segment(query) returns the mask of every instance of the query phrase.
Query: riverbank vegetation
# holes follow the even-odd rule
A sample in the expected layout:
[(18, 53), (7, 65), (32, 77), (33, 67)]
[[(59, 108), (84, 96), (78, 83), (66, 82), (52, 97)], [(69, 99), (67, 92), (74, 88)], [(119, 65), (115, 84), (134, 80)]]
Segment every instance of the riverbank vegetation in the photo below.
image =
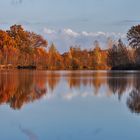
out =
[(129, 45), (125, 45), (121, 39), (114, 41), (110, 39), (108, 41), (108, 45), (106, 50), (102, 50), (99, 42), (95, 40), (93, 48), (89, 50), (85, 49), (83, 50), (78, 46), (71, 46), (68, 52), (62, 54), (57, 51), (56, 47), (53, 42), (49, 47), (48, 45), (48, 41), (43, 38), (42, 36), (32, 32), (25, 31), (21, 25), (12, 25), (8, 31), (0, 30), (0, 69), (14, 68), (23, 69), (37, 69), (60, 70), (85, 70), (83, 69), (90, 70), (106, 70), (110, 69), (115, 70), (140, 70), (140, 25), (134, 26), (128, 31), (127, 36)]

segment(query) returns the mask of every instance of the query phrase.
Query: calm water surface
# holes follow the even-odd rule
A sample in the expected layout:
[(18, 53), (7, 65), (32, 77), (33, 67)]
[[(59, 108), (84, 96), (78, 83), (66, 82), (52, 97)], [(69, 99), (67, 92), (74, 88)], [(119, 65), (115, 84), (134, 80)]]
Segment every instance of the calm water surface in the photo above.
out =
[(1, 71), (0, 74), (0, 140), (126, 140), (133, 140), (140, 139), (140, 72), (128, 71), (128, 72), (86, 71), (22, 71)]

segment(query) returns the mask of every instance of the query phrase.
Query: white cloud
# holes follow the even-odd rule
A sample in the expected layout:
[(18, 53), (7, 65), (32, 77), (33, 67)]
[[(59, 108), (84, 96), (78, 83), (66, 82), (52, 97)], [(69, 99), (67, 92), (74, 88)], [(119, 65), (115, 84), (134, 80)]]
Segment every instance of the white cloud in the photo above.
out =
[(71, 29), (61, 29), (57, 30), (46, 28), (44, 28), (43, 33), (43, 34), (50, 43), (53, 42), (56, 44), (57, 48), (60, 52), (68, 51), (70, 46), (75, 45), (79, 46), (83, 49), (89, 49), (94, 47), (94, 41), (97, 40), (100, 42), (101, 48), (106, 48), (107, 46), (107, 42), (108, 38), (112, 38), (114, 40), (119, 40), (117, 39), (122, 38), (126, 43), (126, 35), (122, 33), (106, 32), (89, 32), (85, 31), (77, 32)]
[(64, 33), (69, 36), (76, 37), (78, 37), (79, 33), (76, 32), (71, 29), (64, 29)]
[(80, 32), (83, 34), (81, 35), (88, 36), (89, 36), (89, 33), (85, 31)]
[(46, 34), (51, 34), (55, 33), (55, 30), (50, 29), (48, 28), (44, 28), (44, 31), (42, 31)]

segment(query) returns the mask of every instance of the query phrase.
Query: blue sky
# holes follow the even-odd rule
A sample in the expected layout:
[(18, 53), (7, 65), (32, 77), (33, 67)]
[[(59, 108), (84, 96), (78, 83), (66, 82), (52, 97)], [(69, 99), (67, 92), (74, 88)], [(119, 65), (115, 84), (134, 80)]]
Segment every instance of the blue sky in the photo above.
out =
[(33, 24), (42, 24), (42, 26), (46, 24), (46, 26), (58, 28), (71, 28), (78, 31), (82, 30), (91, 31), (112, 31), (119, 32), (126, 31), (127, 28), (131, 25), (140, 22), (140, 7), (139, 9), (140, 1), (138, 0), (1, 0), (0, 9), (0, 19), (2, 23), (27, 22), (29, 22)]
[(17, 23), (18, 24), (23, 24), (27, 28), (34, 31), (41, 33), (45, 27), (46, 28), (57, 30), (70, 29), (75, 32), (84, 32), (82, 31), (91, 32), (105, 32), (122, 33), (126, 33), (129, 28), (133, 25), (140, 23), (140, 7), (139, 9), (140, 1), (138, 0), (1, 0), (0, 7), (0, 28), (5, 28), (9, 27), (9, 25)]

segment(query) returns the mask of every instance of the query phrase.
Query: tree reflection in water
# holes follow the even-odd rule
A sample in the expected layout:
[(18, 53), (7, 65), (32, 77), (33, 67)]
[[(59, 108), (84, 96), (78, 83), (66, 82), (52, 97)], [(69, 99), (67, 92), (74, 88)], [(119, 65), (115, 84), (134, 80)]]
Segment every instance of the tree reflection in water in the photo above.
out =
[(127, 104), (129, 108), (132, 113), (140, 113), (140, 91), (135, 89), (133, 89), (130, 93), (128, 99), (127, 100)]
[(46, 95), (46, 90), (47, 90), (44, 84), (44, 78), (37, 76), (36, 78), (35, 74), (36, 76), (35, 72), (21, 71), (12, 72), (14, 71), (8, 71), (10, 72), (1, 72), (0, 75), (0, 104), (6, 103), (9, 104), (11, 108), (15, 109), (19, 109), (25, 104), (29, 102), (33, 102), (35, 100), (40, 99), (45, 93)]
[(129, 83), (131, 79), (129, 80), (127, 76), (130, 74), (126, 73), (116, 72), (111, 73), (113, 72), (109, 72), (107, 76), (107, 78), (108, 76), (107, 81), (110, 91), (114, 94), (118, 94), (118, 99), (121, 100), (121, 97), (126, 90), (127, 90), (128, 86)]
[(140, 83), (140, 73), (138, 72), (131, 73), (127, 72), (126, 73), (124, 72), (116, 72), (112, 73), (108, 73), (108, 84), (109, 88), (112, 92), (113, 93), (118, 95), (120, 101), (122, 95), (127, 92), (130, 91), (128, 94), (128, 97), (126, 103), (131, 112), (136, 113), (140, 113), (140, 85), (139, 87)]
[[(85, 87), (87, 93), (83, 95), (85, 96), (83, 97), (88, 96), (89, 89), (93, 90), (94, 96), (96, 96), (101, 94), (101, 88), (106, 86), (106, 90), (102, 91), (105, 96), (108, 96), (107, 92), (111, 93), (112, 96), (117, 94), (118, 95), (118, 99), (120, 100), (124, 93), (130, 92), (128, 95), (127, 101), (127, 105), (129, 108), (131, 112), (133, 112), (140, 113), (140, 77), (139, 79), (140, 73), (116, 72), (111, 72), (83, 71), (70, 71), (68, 72), (50, 71), (2, 71), (0, 73), (0, 104), (9, 104), (12, 109), (21, 109), (25, 104), (36, 101), (36, 100), (40, 99), (44, 96), (50, 94), (52, 94), (57, 87), (59, 84), (62, 88), (58, 90), (63, 90), (63, 86), (64, 82), (68, 86), (66, 91), (65, 95), (71, 92), (71, 94), (76, 94), (72, 91), (80, 92), (75, 96), (75, 95), (71, 97), (81, 96), (82, 97), (83, 96), (79, 94), (82, 94), (80, 88)], [(62, 93), (62, 91), (57, 91), (55, 90), (55, 95), (58, 92)], [(63, 97), (64, 94), (62, 94), (58, 97)], [(63, 84), (61, 83), (63, 80)]]

